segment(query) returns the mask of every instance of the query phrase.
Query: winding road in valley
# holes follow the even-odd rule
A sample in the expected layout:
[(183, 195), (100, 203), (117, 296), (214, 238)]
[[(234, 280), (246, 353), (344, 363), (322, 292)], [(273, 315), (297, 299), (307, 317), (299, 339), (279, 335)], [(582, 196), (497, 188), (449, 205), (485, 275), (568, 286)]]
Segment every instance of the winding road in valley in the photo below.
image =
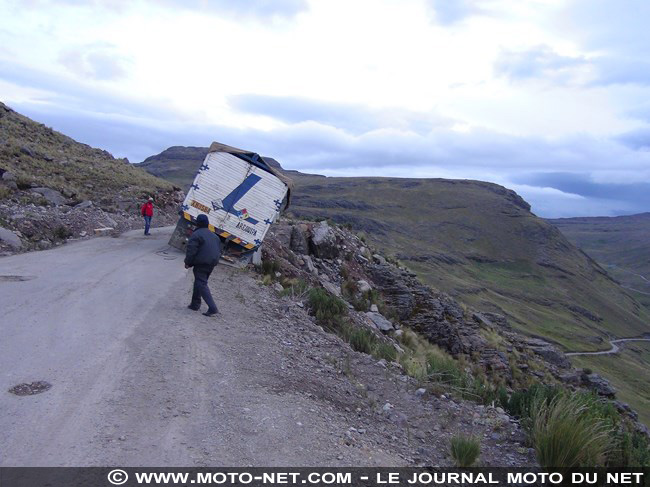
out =
[(614, 354), (619, 352), (620, 348), (618, 344), (628, 342), (650, 342), (650, 338), (639, 337), (635, 338), (634, 337), (630, 338), (626, 338), (613, 340), (610, 341), (611, 349), (603, 351), (587, 352), (569, 352), (564, 355), (571, 356), (594, 355), (605, 355)]

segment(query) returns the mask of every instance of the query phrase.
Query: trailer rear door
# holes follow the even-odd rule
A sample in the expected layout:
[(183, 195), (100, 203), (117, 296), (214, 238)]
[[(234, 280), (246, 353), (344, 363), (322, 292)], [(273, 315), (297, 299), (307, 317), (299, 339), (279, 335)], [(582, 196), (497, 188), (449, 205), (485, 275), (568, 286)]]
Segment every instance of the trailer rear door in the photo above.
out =
[(248, 248), (255, 247), (261, 243), (270, 225), (277, 217), (288, 187), (279, 179), (272, 174), (231, 154), (223, 152), (213, 152), (208, 154), (185, 198), (183, 210), (193, 218), (202, 213), (207, 215), (213, 227), (242, 240), (242, 245)]

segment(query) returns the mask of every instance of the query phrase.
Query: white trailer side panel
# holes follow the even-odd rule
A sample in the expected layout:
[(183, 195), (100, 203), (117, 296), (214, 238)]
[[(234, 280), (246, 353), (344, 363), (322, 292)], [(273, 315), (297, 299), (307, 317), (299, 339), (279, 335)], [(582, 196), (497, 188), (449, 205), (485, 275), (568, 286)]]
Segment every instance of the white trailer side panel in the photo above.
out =
[(213, 152), (208, 154), (185, 199), (182, 210), (193, 218), (203, 213), (208, 216), (210, 224), (242, 240), (244, 244), (258, 245), (262, 242), (269, 227), (277, 216), (287, 191), (286, 185), (274, 175), (255, 166), (231, 154), (223, 152)]

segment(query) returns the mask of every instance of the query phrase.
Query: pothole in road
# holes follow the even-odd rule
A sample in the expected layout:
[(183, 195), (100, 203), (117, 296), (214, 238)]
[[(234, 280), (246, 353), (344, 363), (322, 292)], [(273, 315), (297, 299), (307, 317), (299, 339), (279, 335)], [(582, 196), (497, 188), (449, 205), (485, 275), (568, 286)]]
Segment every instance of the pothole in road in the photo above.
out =
[(27, 396), (42, 393), (49, 390), (53, 385), (45, 381), (36, 381), (31, 383), (25, 383), (19, 384), (11, 388), (8, 392), (18, 396)]
[(0, 282), (13, 282), (26, 281), (30, 280), (35, 279), (35, 276), (30, 276), (10, 275), (0, 275)]

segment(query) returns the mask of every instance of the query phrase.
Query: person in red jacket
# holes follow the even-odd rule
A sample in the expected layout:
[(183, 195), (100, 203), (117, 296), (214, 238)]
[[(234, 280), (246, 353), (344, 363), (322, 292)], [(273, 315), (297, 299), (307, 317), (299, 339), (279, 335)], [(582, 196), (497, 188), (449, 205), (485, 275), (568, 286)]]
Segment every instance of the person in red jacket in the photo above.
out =
[(153, 215), (153, 198), (149, 197), (148, 201), (142, 205), (141, 214), (144, 218), (145, 224), (144, 235), (149, 236), (150, 234), (149, 229), (150, 231), (151, 222)]

